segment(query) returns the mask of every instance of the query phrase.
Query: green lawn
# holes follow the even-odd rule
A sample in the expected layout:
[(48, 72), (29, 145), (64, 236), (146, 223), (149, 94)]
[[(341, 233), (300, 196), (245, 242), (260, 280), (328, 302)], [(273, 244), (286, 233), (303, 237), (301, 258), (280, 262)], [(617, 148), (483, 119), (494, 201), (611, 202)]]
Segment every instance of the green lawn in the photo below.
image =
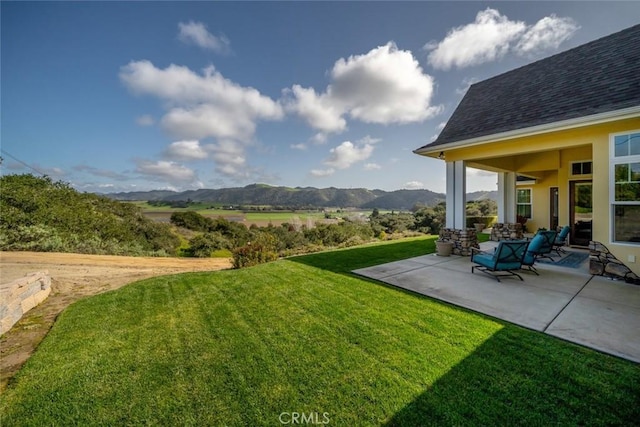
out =
[(349, 270), (433, 251), (433, 239), (422, 238), (297, 257), (242, 270), (176, 275), (141, 281), (121, 289), (77, 302), (63, 313), (37, 351), (0, 398), (0, 425), (185, 425), (272, 426), (291, 421), (291, 412), (301, 413), (315, 421), (344, 426), (397, 425), (634, 425), (640, 417), (640, 366), (538, 333), (351, 275)]

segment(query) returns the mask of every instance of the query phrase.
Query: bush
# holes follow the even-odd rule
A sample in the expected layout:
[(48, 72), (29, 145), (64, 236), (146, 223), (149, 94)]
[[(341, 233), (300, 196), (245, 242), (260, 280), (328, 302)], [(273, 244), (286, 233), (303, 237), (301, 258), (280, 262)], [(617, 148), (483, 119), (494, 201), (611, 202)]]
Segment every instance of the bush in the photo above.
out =
[(337, 247), (342, 245), (354, 236), (360, 237), (364, 241), (372, 239), (374, 235), (374, 231), (368, 224), (345, 221), (337, 224), (317, 224), (315, 228), (305, 230), (304, 235), (310, 243), (330, 247)]
[(190, 230), (204, 232), (208, 231), (212, 228), (213, 224), (211, 220), (201, 215), (194, 211), (188, 211), (184, 212), (173, 212), (170, 218), (170, 223), (176, 226), (186, 228)]
[(256, 236), (255, 240), (233, 250), (233, 267), (237, 269), (277, 260), (278, 259), (278, 255), (276, 251), (276, 240), (274, 236), (268, 233), (260, 233)]
[(474, 223), (480, 223), (484, 224), (484, 228), (487, 228), (493, 225), (497, 220), (497, 216), (468, 216), (466, 219), (466, 228), (474, 228)]
[(229, 249), (230, 245), (228, 240), (219, 232), (214, 232), (212, 233), (207, 233), (196, 236), (189, 240), (189, 247), (186, 252), (190, 256), (204, 258), (211, 257), (212, 253), (221, 249)]

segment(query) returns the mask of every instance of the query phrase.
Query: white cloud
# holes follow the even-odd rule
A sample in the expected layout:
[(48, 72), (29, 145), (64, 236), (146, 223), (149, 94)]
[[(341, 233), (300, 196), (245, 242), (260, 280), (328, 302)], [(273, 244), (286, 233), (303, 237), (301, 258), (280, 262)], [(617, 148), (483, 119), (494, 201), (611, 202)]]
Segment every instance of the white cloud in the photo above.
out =
[(352, 56), (347, 59), (339, 59), (335, 64), (331, 74), (334, 81), (329, 89), (331, 97), (339, 100), (348, 106), (350, 117), (366, 122), (383, 124), (420, 122), (438, 113), (440, 108), (430, 106), (434, 83), (433, 78), (425, 74), (419, 64), (410, 51), (399, 50), (394, 43), (390, 42), (385, 45), (372, 50), (365, 55)]
[(232, 179), (237, 180), (249, 177), (251, 171), (247, 168), (246, 161), (246, 148), (244, 145), (232, 140), (221, 140), (216, 143), (207, 145), (207, 150), (212, 152), (212, 156), (216, 164), (216, 171)]
[(348, 127), (344, 115), (363, 122), (383, 124), (420, 122), (439, 113), (442, 108), (430, 105), (434, 87), (434, 79), (425, 73), (410, 51), (399, 50), (392, 41), (385, 45), (376, 48), (363, 55), (357, 55), (336, 61), (330, 74), (332, 81), (323, 93), (318, 94), (313, 88), (306, 88), (296, 85), (285, 91), (287, 110), (299, 115), (312, 127), (326, 133), (340, 133)]
[[(183, 66), (171, 65), (164, 69), (157, 68), (149, 61), (143, 60), (130, 63), (120, 69), (120, 80), (135, 94), (154, 96), (162, 100), (167, 111), (161, 121), (163, 128), (176, 139), (185, 140), (202, 140), (208, 138), (215, 138), (222, 148), (212, 157), (216, 163), (216, 169), (228, 175), (233, 171), (238, 173), (237, 177), (245, 176), (247, 172), (237, 167), (237, 158), (244, 159), (247, 146), (252, 142), (258, 122), (262, 120), (280, 120), (285, 116), (282, 106), (253, 88), (241, 86), (227, 79), (213, 67), (206, 68), (201, 75)], [(233, 155), (228, 155), (229, 144), (233, 145)]]
[(373, 145), (383, 140), (380, 138), (374, 138), (369, 135), (367, 135), (356, 142), (358, 143), (356, 144), (368, 144)]
[(467, 167), (466, 172), (467, 177), (491, 177), (496, 179), (497, 182), (497, 174), (494, 172), (478, 169), (472, 168), (468, 168)]
[(472, 84), (476, 83), (480, 80), (479, 79), (474, 77), (469, 77), (471, 78), (464, 78), (461, 84), (461, 86), (456, 89), (456, 94), (460, 95), (464, 95), (469, 89)]
[(209, 33), (206, 27), (203, 23), (190, 21), (189, 23), (179, 23), (178, 25), (179, 31), (178, 38), (183, 42), (187, 44), (194, 44), (204, 49), (211, 50), (218, 53), (228, 53), (230, 50), (230, 41), (224, 36), (217, 37)]
[(208, 153), (201, 147), (199, 141), (195, 140), (184, 140), (182, 141), (177, 141), (170, 144), (165, 151), (165, 156), (170, 159), (177, 160), (200, 160), (208, 158)]
[(518, 42), (515, 48), (516, 52), (522, 55), (549, 50), (554, 50), (558, 48), (560, 44), (568, 39), (580, 28), (574, 20), (570, 18), (562, 18), (552, 15), (541, 19), (534, 25), (530, 27)]
[[(188, 139), (192, 133), (210, 137), (232, 137), (239, 140), (246, 140), (252, 137), (258, 120), (281, 120), (284, 115), (282, 107), (268, 97), (262, 95), (254, 88), (241, 86), (225, 78), (212, 67), (206, 68), (201, 76), (186, 67), (173, 64), (164, 69), (157, 68), (149, 61), (143, 60), (132, 62), (121, 68), (120, 78), (131, 91), (137, 94), (150, 95), (167, 101), (168, 114), (163, 118), (163, 123), (168, 131)], [(188, 130), (187, 123), (198, 128), (193, 131)]]
[(436, 140), (441, 132), (443, 130), (447, 123), (446, 121), (445, 121), (438, 124), (435, 129), (437, 133), (436, 133), (430, 138), (430, 142), (432, 142)]
[(194, 171), (180, 164), (170, 161), (161, 161), (153, 162), (145, 160), (139, 160), (135, 162), (137, 163), (136, 172), (141, 174), (153, 180), (166, 181), (172, 183), (190, 183), (196, 181), (196, 175)]
[(419, 181), (409, 181), (402, 186), (404, 187), (402, 188), (411, 190), (416, 189), (423, 189), (425, 188), (424, 183), (423, 183)]
[(328, 138), (327, 134), (323, 132), (319, 132), (310, 138), (310, 142), (314, 144), (315, 145), (321, 145), (326, 143)]
[(127, 175), (115, 172), (109, 170), (101, 169), (87, 165), (78, 165), (72, 168), (76, 171), (87, 173), (92, 175), (111, 179), (119, 181), (124, 181), (130, 179)]
[(143, 115), (136, 118), (136, 123), (140, 126), (152, 126), (155, 122), (155, 121), (152, 116), (147, 114), (148, 115)]
[(379, 164), (375, 163), (368, 163), (364, 165), (364, 170), (368, 171), (379, 170), (381, 169), (381, 166)]
[(286, 98), (287, 110), (291, 112), (296, 113), (305, 119), (310, 126), (323, 132), (332, 133), (343, 132), (346, 128), (346, 121), (342, 116), (344, 113), (344, 106), (330, 98), (327, 94), (318, 95), (313, 88), (304, 88), (299, 85), (295, 85), (289, 90), (285, 90), (285, 96), (293, 98)]
[(559, 18), (554, 15), (543, 18), (533, 25), (528, 25), (522, 21), (513, 21), (495, 9), (488, 8), (477, 13), (475, 21), (469, 24), (453, 28), (442, 41), (425, 44), (424, 48), (429, 51), (428, 61), (434, 68), (445, 70), (455, 67), (462, 68), (500, 59), (512, 50), (520, 55), (552, 49), (557, 49), (561, 43), (571, 37), (578, 28), (577, 24), (570, 18)]
[(327, 168), (329, 169), (314, 169), (310, 171), (311, 175), (315, 176), (316, 177), (324, 177), (333, 175), (335, 173), (335, 169), (331, 168)]
[(306, 144), (302, 143), (298, 143), (300, 144), (292, 144), (291, 143), (290, 148), (303, 151), (306, 150), (307, 150), (307, 148)]
[(521, 21), (511, 21), (496, 10), (489, 8), (477, 13), (476, 20), (472, 23), (452, 29), (443, 40), (437, 43), (430, 43), (424, 47), (431, 52), (428, 57), (428, 61), (434, 68), (447, 70), (453, 67), (461, 68), (495, 60), (505, 55), (509, 49), (509, 44), (526, 30), (526, 24)]
[(331, 149), (329, 158), (323, 163), (326, 165), (336, 169), (347, 169), (355, 163), (365, 160), (370, 157), (374, 149), (373, 145), (369, 144), (364, 144), (357, 146), (348, 140), (336, 147)]

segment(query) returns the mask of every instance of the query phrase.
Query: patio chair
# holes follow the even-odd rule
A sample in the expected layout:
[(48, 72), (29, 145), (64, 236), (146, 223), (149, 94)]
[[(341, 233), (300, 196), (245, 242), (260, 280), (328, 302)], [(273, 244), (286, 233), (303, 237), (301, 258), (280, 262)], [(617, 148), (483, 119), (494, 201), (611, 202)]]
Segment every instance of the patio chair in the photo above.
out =
[(492, 276), (500, 283), (500, 277), (512, 276), (516, 276), (522, 281), (522, 277), (513, 271), (521, 269), (523, 257), (530, 243), (526, 241), (501, 241), (493, 253), (483, 252), (473, 249), (471, 259), (476, 265), (472, 266), (472, 274), (477, 269), (487, 274)]
[(546, 237), (540, 234), (536, 234), (529, 243), (529, 245), (524, 255), (522, 263), (522, 269), (525, 269), (539, 275), (534, 265), (538, 253), (540, 253), (542, 247), (545, 243)]
[(559, 254), (557, 255), (561, 255), (561, 252), (566, 254), (566, 252), (563, 247), (564, 246), (566, 245), (567, 238), (569, 234), (570, 230), (570, 226), (566, 226), (565, 225), (557, 236), (553, 244), (553, 250), (554, 250)]
[(528, 249), (534, 257), (534, 262), (541, 258), (547, 258), (554, 262), (556, 261), (550, 255), (553, 249), (554, 244), (558, 233), (555, 231), (538, 231), (533, 239), (539, 236), (543, 238), (541, 246), (535, 250)]

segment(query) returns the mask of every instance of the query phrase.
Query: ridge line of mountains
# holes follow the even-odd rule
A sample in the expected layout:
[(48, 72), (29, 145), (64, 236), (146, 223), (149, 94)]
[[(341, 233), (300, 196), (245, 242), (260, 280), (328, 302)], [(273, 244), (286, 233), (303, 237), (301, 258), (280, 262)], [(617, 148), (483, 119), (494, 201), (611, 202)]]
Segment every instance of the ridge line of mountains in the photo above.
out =
[[(326, 207), (401, 210), (408, 210), (417, 205), (434, 206), (445, 200), (446, 194), (423, 189), (417, 190), (404, 190), (386, 191), (377, 189), (373, 190), (361, 188), (336, 188), (294, 187), (272, 186), (264, 184), (252, 184), (244, 187), (234, 187), (230, 188), (189, 190), (180, 192), (165, 190), (111, 193), (103, 195), (112, 199), (123, 201), (159, 201), (170, 202), (187, 201), (213, 203), (227, 205), (259, 205), (282, 206), (297, 208), (319, 208)], [(478, 191), (467, 194), (467, 200), (471, 201), (487, 199), (496, 200), (497, 191)]]

